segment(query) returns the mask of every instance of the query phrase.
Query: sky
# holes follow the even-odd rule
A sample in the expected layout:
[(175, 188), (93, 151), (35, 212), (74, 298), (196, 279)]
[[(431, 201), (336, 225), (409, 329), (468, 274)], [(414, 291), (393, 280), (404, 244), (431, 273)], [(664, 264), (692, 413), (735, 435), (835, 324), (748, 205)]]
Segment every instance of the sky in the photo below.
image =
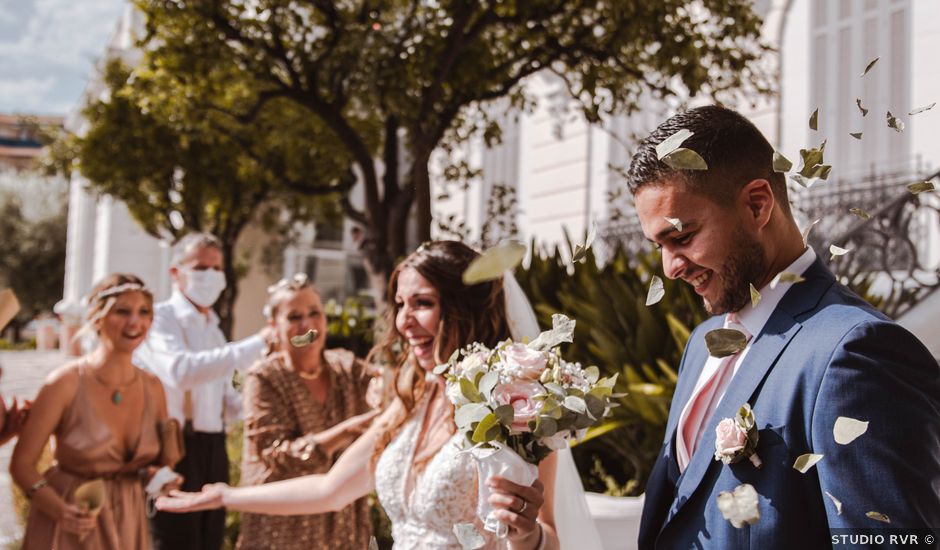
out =
[(114, 31), (127, 0), (0, 0), (0, 113), (66, 115), (77, 102), (93, 69)]

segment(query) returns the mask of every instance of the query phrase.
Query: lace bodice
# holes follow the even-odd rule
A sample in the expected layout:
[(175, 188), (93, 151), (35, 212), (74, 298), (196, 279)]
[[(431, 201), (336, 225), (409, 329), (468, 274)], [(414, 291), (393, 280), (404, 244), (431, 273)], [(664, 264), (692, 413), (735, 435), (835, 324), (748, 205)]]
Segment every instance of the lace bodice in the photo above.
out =
[(405, 496), (406, 485), (426, 407), (426, 401), (407, 422), (401, 431), (382, 453), (376, 466), (376, 490), (380, 501), (391, 521), (395, 550), (460, 550), (461, 546), (453, 532), (454, 524), (474, 522), (476, 515), (477, 493), (477, 473), (473, 459), (468, 453), (460, 453), (460, 434), (456, 434), (446, 442), (415, 481), (412, 495)]

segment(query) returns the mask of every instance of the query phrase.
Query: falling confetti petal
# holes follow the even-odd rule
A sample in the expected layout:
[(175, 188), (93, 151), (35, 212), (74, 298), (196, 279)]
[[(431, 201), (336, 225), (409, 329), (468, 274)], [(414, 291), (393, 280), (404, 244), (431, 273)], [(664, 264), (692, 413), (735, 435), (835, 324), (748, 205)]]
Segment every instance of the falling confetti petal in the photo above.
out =
[(462, 275), (463, 284), (470, 285), (502, 277), (505, 271), (513, 269), (521, 262), (525, 255), (526, 247), (520, 243), (511, 241), (496, 246), (485, 251), (469, 265)]
[(776, 172), (780, 172), (784, 173), (789, 171), (793, 166), (792, 162), (783, 155), (777, 151), (774, 151), (773, 160), (773, 170)]
[(664, 295), (664, 285), (662, 279), (657, 276), (652, 276), (650, 286), (646, 302), (646, 306), (650, 306), (660, 302)]
[(793, 465), (794, 469), (804, 474), (825, 456), (821, 454), (803, 454), (798, 457)]
[(842, 502), (830, 493), (829, 492), (825, 492), (825, 493), (832, 501), (836, 508), (837, 514), (837, 515), (841, 515), (842, 511)]
[(290, 338), (290, 342), (292, 346), (297, 347), (304, 347), (310, 344), (317, 339), (318, 335), (318, 331), (311, 329), (305, 335), (294, 336)]
[(717, 505), (723, 516), (727, 520), (736, 528), (741, 528), (746, 524), (752, 525), (758, 522), (760, 518), (758, 494), (751, 484), (742, 484), (735, 488), (733, 493), (724, 491), (720, 492), (717, 497)]
[(752, 285), (754, 284), (749, 284), (751, 303), (753, 308), (756, 308), (761, 299), (761, 295), (757, 289)]
[(771, 289), (775, 289), (779, 284), (788, 283), (797, 284), (806, 280), (801, 275), (789, 272), (782, 272), (775, 276), (769, 285)]
[(370, 539), (369, 546), (369, 550), (379, 550), (379, 548), (376, 537), (372, 536)]
[(905, 127), (904, 123), (894, 116), (888, 111), (886, 116), (887, 118), (887, 123), (888, 127), (893, 129), (898, 132), (903, 132)]
[(866, 512), (866, 516), (872, 519), (882, 522), (887, 523), (891, 523), (888, 516), (879, 512), (874, 511)]
[(858, 107), (858, 108), (861, 112), (863, 117), (868, 115), (869, 110), (863, 107), (862, 104), (861, 99), (856, 99), (856, 103)]
[(184, 227), (185, 223), (182, 214), (178, 211), (174, 210), (169, 213), (169, 221), (172, 227), (178, 231), (181, 231)]
[(852, 418), (839, 416), (836, 421), (833, 428), (834, 439), (838, 444), (847, 445), (866, 432), (868, 428), (869, 422), (865, 421), (860, 421)]
[(664, 217), (665, 220), (675, 227), (676, 231), (682, 232), (681, 231), (683, 230), (683, 226), (681, 220), (677, 218)]
[(862, 219), (866, 220), (871, 218), (870, 214), (863, 210), (859, 208), (852, 208), (848, 211), (851, 213)]
[(863, 77), (871, 70), (881, 57), (875, 57), (873, 60), (868, 63), (863, 72), (860, 76)]
[(720, 328), (712, 330), (705, 334), (705, 342), (710, 355), (717, 358), (721, 358), (735, 354), (744, 349), (747, 344), (747, 337), (740, 330)]
[(816, 219), (804, 230), (802, 234), (804, 246), (808, 245), (807, 239), (812, 230), (820, 221), (820, 219)]
[(809, 128), (816, 131), (818, 126), (818, 109), (814, 110), (809, 120)]
[(690, 149), (682, 148), (678, 148), (673, 151), (661, 159), (666, 164), (672, 168), (678, 170), (707, 170), (708, 166), (702, 157), (696, 152)]
[(683, 142), (693, 135), (692, 131), (683, 128), (664, 140), (656, 146), (657, 159), (662, 160), (668, 155), (679, 148)]
[(596, 222), (592, 222), (592, 226), (583, 245), (577, 245), (572, 256), (572, 263), (583, 262), (587, 256), (587, 252), (591, 247), (596, 237), (597, 230), (597, 226)]
[(924, 181), (907, 185), (907, 189), (913, 194), (918, 194), (924, 192), (931, 191), (935, 189), (935, 187), (933, 183), (929, 181)]
[(829, 250), (831, 254), (830, 261), (832, 261), (835, 257), (840, 256), (847, 254), (851, 250), (843, 248), (836, 245), (830, 244)]
[(926, 106), (914, 109), (908, 113), (911, 116), (930, 110), (936, 105), (936, 101)]
[(856, 133), (850, 133), (849, 135), (857, 140), (861, 140), (863, 135), (863, 132), (858, 132)]

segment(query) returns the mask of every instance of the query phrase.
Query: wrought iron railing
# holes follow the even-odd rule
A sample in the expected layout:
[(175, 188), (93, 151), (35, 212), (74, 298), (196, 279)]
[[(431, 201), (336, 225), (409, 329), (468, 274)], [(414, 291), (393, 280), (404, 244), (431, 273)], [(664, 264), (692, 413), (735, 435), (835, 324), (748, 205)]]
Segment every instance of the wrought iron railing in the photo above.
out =
[[(808, 223), (820, 220), (809, 235), (808, 241), (842, 281), (874, 303), (889, 316), (897, 318), (929, 294), (940, 288), (940, 196), (936, 191), (917, 194), (910, 193), (906, 186), (912, 182), (929, 180), (939, 187), (940, 172), (925, 177), (917, 177), (910, 172), (897, 172), (868, 178), (863, 181), (822, 183), (805, 190), (798, 190), (791, 195), (795, 212)], [(600, 256), (622, 245), (630, 254), (639, 253), (650, 249), (634, 212), (628, 212), (615, 223), (603, 224), (599, 229), (601, 244)], [(832, 259), (829, 253), (830, 243), (851, 250), (848, 254)], [(850, 209), (860, 209), (859, 214), (853, 214)]]

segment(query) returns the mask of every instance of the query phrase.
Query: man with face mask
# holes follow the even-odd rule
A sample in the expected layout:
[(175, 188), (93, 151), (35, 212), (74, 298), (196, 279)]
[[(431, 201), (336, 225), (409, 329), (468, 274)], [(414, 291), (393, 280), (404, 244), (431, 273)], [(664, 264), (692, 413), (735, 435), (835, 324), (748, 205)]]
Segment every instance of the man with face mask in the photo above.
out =
[[(171, 298), (155, 306), (153, 324), (147, 340), (136, 352), (135, 363), (153, 372), (164, 384), (169, 415), (184, 425), (185, 455), (175, 468), (184, 478), (183, 490), (199, 490), (205, 483), (228, 482), (228, 458), (226, 454), (224, 425), (227, 420), (237, 420), (241, 413), (241, 398), (232, 385), (232, 375), (238, 369), (245, 369), (258, 359), (270, 336), (267, 327), (257, 334), (236, 342), (227, 343), (219, 327), (219, 319), (211, 308), (226, 286), (221, 245), (217, 238), (209, 234), (199, 233), (185, 236), (175, 248), (170, 269), (174, 287)], [(217, 550), (223, 545), (225, 510), (181, 515), (158, 513), (150, 523), (155, 550)]]

